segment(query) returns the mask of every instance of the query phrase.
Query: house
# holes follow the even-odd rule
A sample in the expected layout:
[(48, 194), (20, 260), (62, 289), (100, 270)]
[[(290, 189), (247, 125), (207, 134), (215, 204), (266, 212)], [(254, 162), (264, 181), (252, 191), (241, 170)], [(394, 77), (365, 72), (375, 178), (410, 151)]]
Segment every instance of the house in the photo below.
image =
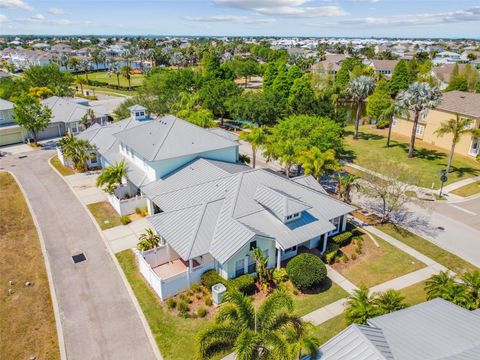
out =
[(325, 60), (323, 60), (313, 65), (313, 71), (319, 73), (323, 72), (327, 72), (328, 74), (335, 75), (339, 70), (343, 61), (347, 56), (343, 54), (328, 54), (326, 55), (325, 56)]
[[(43, 105), (49, 107), (52, 111), (52, 117), (49, 126), (38, 134), (38, 139), (42, 140), (60, 137), (67, 133), (77, 134), (81, 131), (86, 128), (82, 123), (82, 118), (92, 109), (96, 117), (93, 121), (100, 124), (104, 124), (108, 121), (108, 117), (103, 107), (89, 106), (87, 100), (78, 98), (65, 98), (53, 96), (40, 101)], [(0, 146), (23, 142), (29, 137), (28, 132), (16, 123), (13, 118), (13, 110), (14, 104), (6, 100), (0, 99), (0, 133)]]
[(388, 79), (390, 79), (393, 73), (393, 71), (398, 62), (398, 60), (376, 60), (376, 59), (367, 62), (367, 66), (373, 67), (375, 72), (375, 74), (382, 76)]
[[(442, 123), (453, 118), (458, 114), (463, 117), (472, 119), (471, 127), (480, 128), (480, 94), (458, 91), (451, 91), (443, 94), (440, 104), (435, 108), (428, 111), (420, 117), (418, 126), (416, 132), (416, 137), (428, 143), (439, 147), (447, 151), (451, 149), (452, 135), (446, 135), (442, 137), (438, 137), (435, 133)], [(476, 157), (480, 152), (480, 140), (474, 138), (468, 134), (464, 134), (458, 143), (455, 148), (455, 153), (460, 155)], [(413, 125), (413, 114), (409, 119), (402, 117), (394, 118), (392, 125), (392, 131), (393, 133), (410, 137)]]
[(214, 269), (223, 277), (228, 279), (256, 271), (251, 249), (260, 247), (269, 258), (268, 267), (280, 266), (281, 261), (296, 255), (300, 248), (317, 248), (325, 252), (328, 237), (345, 230), (347, 216), (354, 208), (329, 196), (311, 176), (289, 179), (265, 169), (253, 169), (239, 162), (239, 145), (234, 135), (222, 129), (204, 129), (170, 115), (154, 119), (147, 115), (143, 107), (132, 105), (130, 118), (105, 126), (94, 125), (77, 136), (94, 144), (97, 161), (103, 167), (122, 161), (126, 163), (126, 181), (107, 199), (121, 215), (134, 212), (135, 207), (146, 206), (150, 215), (149, 221), (163, 241), (161, 246), (149, 251), (136, 253), (140, 271), (163, 300), (200, 281), (200, 276), (207, 270)]
[(439, 52), (436, 56), (431, 62), (435, 65), (452, 63), (463, 62), (467, 62), (468, 60), (467, 56), (453, 52), (449, 51), (442, 51), (444, 52)]
[(445, 89), (448, 85), (450, 81), (450, 77), (453, 70), (455, 66), (458, 66), (458, 70), (461, 74), (464, 70), (466, 65), (464, 64), (457, 64), (451, 63), (449, 64), (444, 64), (441, 66), (436, 66), (432, 68), (432, 72), (436, 79), (437, 78), (440, 82), (440, 88)]
[(366, 325), (352, 324), (321, 347), (317, 360), (431, 360), (480, 359), (480, 310), (470, 311), (440, 298), (432, 300), (401, 310), (385, 315), (369, 319)]

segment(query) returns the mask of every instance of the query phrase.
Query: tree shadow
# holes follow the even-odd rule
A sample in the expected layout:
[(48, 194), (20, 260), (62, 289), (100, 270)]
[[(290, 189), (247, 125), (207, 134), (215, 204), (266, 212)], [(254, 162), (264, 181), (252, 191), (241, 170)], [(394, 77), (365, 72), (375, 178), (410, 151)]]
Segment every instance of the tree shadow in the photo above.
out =
[(333, 283), (331, 279), (327, 277), (321, 284), (313, 288), (309, 289), (302, 289), (301, 292), (303, 294), (307, 294), (311, 295), (314, 294), (318, 294), (324, 292), (328, 290), (332, 287)]
[[(480, 169), (469, 167), (457, 167), (452, 165), (450, 169), (450, 174), (456, 173), (459, 176), (457, 177), (462, 177), (467, 174), (469, 175), (476, 176), (480, 174)], [(444, 164), (446, 169), (447, 164)]]

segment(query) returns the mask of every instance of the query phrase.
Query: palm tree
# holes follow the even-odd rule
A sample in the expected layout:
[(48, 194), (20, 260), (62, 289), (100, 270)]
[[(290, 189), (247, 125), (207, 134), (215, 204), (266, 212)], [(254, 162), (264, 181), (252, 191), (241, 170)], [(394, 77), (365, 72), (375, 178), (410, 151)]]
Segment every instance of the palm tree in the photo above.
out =
[(321, 344), (318, 338), (313, 335), (315, 328), (312, 323), (306, 323), (303, 329), (288, 328), (286, 331), (286, 337), (288, 342), (292, 344), (290, 348), (289, 353), (291, 359), (302, 359), (304, 355), (308, 355), (312, 359), (317, 359), (319, 352), (319, 348)]
[(70, 57), (67, 62), (67, 66), (72, 69), (75, 74), (78, 71), (79, 63), (78, 59), (74, 57)]
[(386, 314), (406, 308), (407, 304), (404, 302), (405, 298), (396, 290), (391, 289), (381, 293), (377, 294), (374, 300), (375, 305), (379, 314)]
[(312, 147), (307, 151), (303, 153), (300, 157), (300, 162), (304, 169), (305, 174), (307, 175), (311, 174), (317, 181), (320, 181), (321, 176), (328, 170), (336, 170), (339, 164), (336, 158), (335, 150), (330, 149), (324, 152), (316, 147)]
[(387, 142), (386, 146), (388, 147), (390, 146), (391, 134), (392, 129), (393, 119), (398, 116), (403, 115), (408, 112), (398, 107), (397, 103), (392, 103), (390, 106), (381, 113), (378, 120), (381, 121), (388, 121), (389, 125), (388, 126), (388, 131)]
[(89, 108), (86, 113), (82, 118), (80, 122), (83, 125), (87, 128), (91, 126), (94, 122), (96, 118), (96, 115), (93, 109)]
[(285, 166), (285, 170), (287, 178), (288, 177), (290, 177), (290, 171), (292, 166), (296, 160), (297, 158), (296, 146), (293, 141), (289, 140), (286, 141), (286, 142), (281, 145), (280, 154), (279, 158), (281, 163)]
[(359, 324), (367, 324), (368, 319), (378, 315), (378, 311), (375, 305), (374, 301), (369, 295), (369, 289), (362, 285), (359, 289), (355, 290), (353, 294), (349, 296), (347, 301), (346, 312), (346, 316), (348, 324), (356, 323)]
[(145, 230), (145, 232), (141, 234), (139, 238), (139, 242), (137, 245), (137, 249), (144, 251), (152, 249), (159, 246), (160, 244), (160, 240), (161, 240), (159, 235), (157, 235), (153, 229), (150, 228)]
[(266, 141), (266, 135), (264, 129), (260, 127), (252, 127), (249, 132), (243, 132), (240, 136), (241, 139), (246, 141), (250, 144), (252, 151), (252, 167), (255, 168), (256, 166), (256, 159), (258, 148), (263, 146)]
[(350, 95), (351, 101), (357, 105), (357, 109), (355, 122), (355, 126), (354, 139), (358, 139), (358, 133), (360, 120), (362, 112), (363, 105), (365, 101), (368, 97), (373, 91), (375, 87), (374, 80), (372, 77), (365, 76), (361, 76), (351, 80), (348, 87), (348, 91)]
[(83, 89), (83, 85), (87, 84), (86, 80), (82, 77), (76, 77), (75, 82), (76, 84), (80, 85), (81, 92), (82, 96), (84, 93)]
[(88, 82), (88, 73), (91, 69), (91, 65), (89, 61), (87, 60), (81, 60), (78, 64), (79, 69), (84, 72), (86, 81)]
[(438, 274), (434, 275), (429, 278), (426, 282), (425, 290), (427, 294), (427, 299), (432, 299), (438, 297), (443, 297), (448, 288), (452, 287), (455, 283), (455, 277), (447, 271), (442, 271)]
[(113, 166), (106, 167), (97, 179), (97, 186), (100, 187), (105, 186), (104, 189), (108, 194), (114, 194), (115, 191), (122, 183), (123, 178), (126, 177), (126, 166), (124, 160), (119, 163), (117, 163)]
[(356, 176), (348, 174), (338, 174), (336, 178), (337, 180), (337, 193), (340, 200), (350, 203), (351, 201), (351, 197), (350, 195), (353, 188), (359, 189), (359, 184), (356, 182), (357, 178)]
[(449, 173), (451, 166), (454, 154), (456, 144), (460, 141), (462, 135), (467, 134), (471, 134), (474, 138), (480, 137), (480, 130), (472, 128), (472, 119), (460, 117), (457, 113), (455, 119), (452, 118), (445, 122), (442, 122), (440, 126), (435, 132), (439, 137), (449, 134), (452, 136), (452, 140), (448, 163), (446, 169), (446, 173)]
[[(198, 351), (201, 359), (209, 359), (226, 351), (234, 351), (236, 359), (242, 360), (261, 359), (288, 359), (293, 346), (301, 340), (307, 324), (299, 317), (293, 313), (293, 300), (285, 290), (277, 290), (265, 299), (258, 309), (255, 309), (251, 298), (243, 294), (236, 289), (231, 289), (225, 297), (226, 303), (219, 308), (216, 316), (215, 323), (202, 331), (198, 337)], [(290, 331), (296, 331), (296, 336), (291, 336)]]
[(122, 72), (118, 62), (112, 61), (110, 64), (109, 68), (111, 72), (111, 73), (115, 74), (117, 79), (117, 84), (119, 88), (120, 86), (120, 76)]
[(72, 134), (68, 134), (59, 141), (62, 152), (65, 157), (70, 159), (73, 163), (75, 168), (80, 171), (87, 171), (88, 160), (90, 157), (90, 151), (93, 148), (87, 141), (79, 139)]
[(435, 87), (432, 88), (428, 83), (422, 82), (415, 82), (406, 89), (398, 94), (396, 102), (397, 106), (404, 111), (411, 111), (414, 115), (412, 131), (408, 155), (408, 158), (413, 158), (417, 127), (421, 115), (424, 115), (429, 109), (438, 105), (441, 99), (442, 95), (441, 91)]
[(258, 281), (259, 285), (262, 290), (266, 290), (267, 282), (267, 273), (266, 275), (268, 262), (269, 257), (264, 255), (263, 251), (259, 248), (255, 248), (252, 252), (253, 258), (256, 262), (256, 268), (258, 276)]
[(131, 82), (132, 68), (128, 65), (127, 65), (121, 68), (121, 75), (127, 79), (128, 83), (128, 87), (130, 90), (131, 86)]
[(470, 305), (469, 307), (471, 310), (480, 308), (480, 271), (473, 271), (475, 272), (466, 273), (460, 277), (467, 291)]

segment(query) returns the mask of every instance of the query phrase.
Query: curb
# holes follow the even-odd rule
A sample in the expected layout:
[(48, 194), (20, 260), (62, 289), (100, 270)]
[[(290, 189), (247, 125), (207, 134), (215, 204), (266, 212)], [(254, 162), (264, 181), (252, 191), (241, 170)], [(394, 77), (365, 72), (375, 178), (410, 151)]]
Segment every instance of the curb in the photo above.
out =
[(44, 238), (42, 233), (37, 219), (26, 193), (22, 185), (18, 179), (15, 174), (10, 171), (6, 170), (6, 173), (10, 174), (13, 178), (18, 186), (24, 198), (31, 215), (34, 224), (39, 238), (41, 250), (43, 255), (45, 267), (47, 275), (54, 314), (56, 327), (59, 346), (60, 356), (61, 360), (66, 360), (67, 356), (65, 342), (61, 320), (61, 316), (59, 306), (52, 275), (50, 264), (48, 258), (48, 254), (45, 245)]
[(51, 164), (51, 159), (56, 155), (53, 155), (48, 161), (49, 166), (55, 171), (57, 175), (61, 177), (63, 181), (64, 181), (85, 210), (92, 221), (104, 243), (110, 256), (114, 263), (118, 271), (130, 297), (139, 316), (152, 349), (155, 356), (158, 360), (164, 360), (157, 345), (155, 341), (152, 333), (144, 314), (132, 289), (122, 269), (104, 236), (102, 231), (99, 226), (96, 220), (86, 206), (81, 200), (75, 191), (71, 187), (69, 183), (65, 180), (64, 176), (60, 174), (58, 170)]

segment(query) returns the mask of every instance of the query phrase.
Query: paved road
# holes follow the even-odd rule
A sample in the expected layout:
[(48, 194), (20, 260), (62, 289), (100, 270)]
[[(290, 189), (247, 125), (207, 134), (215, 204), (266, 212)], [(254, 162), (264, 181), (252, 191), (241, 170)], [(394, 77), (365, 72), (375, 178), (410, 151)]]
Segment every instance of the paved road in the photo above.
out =
[[(118, 271), (90, 217), (66, 184), (48, 165), (47, 161), (53, 151), (38, 151), (28, 153), (28, 157), (20, 159), (16, 156), (0, 158), (0, 167), (13, 172), (18, 178), (25, 190), (38, 221), (43, 235), (59, 305), (68, 359), (156, 359), (142, 323)], [(87, 261), (74, 265), (71, 256), (81, 252), (85, 253)]]

